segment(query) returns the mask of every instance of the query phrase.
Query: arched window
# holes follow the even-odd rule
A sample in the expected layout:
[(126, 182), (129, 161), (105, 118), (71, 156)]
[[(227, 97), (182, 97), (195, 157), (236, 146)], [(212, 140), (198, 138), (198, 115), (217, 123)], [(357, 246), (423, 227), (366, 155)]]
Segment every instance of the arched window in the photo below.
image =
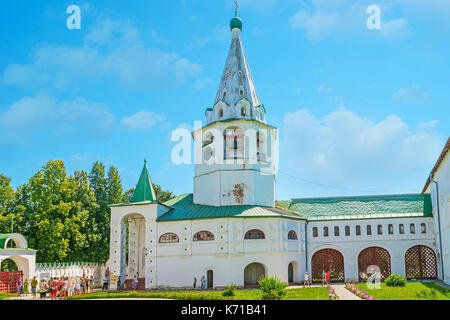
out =
[(219, 117), (222, 118), (223, 116), (223, 110), (221, 107), (219, 110)]
[(426, 224), (425, 223), (421, 223), (421, 233), (424, 234), (426, 233)]
[(357, 225), (356, 228), (356, 235), (359, 236), (361, 235), (361, 229), (360, 225)]
[(367, 225), (367, 230), (366, 228), (367, 235), (371, 235), (372, 234), (371, 225)]
[(244, 105), (241, 109), (241, 116), (246, 116), (246, 108)]
[(328, 232), (328, 227), (324, 227), (323, 230), (323, 235), (324, 237), (328, 237), (329, 233)]
[(403, 224), (399, 224), (399, 234), (404, 234), (404, 225)]
[(378, 225), (377, 227), (377, 231), (378, 235), (382, 235), (383, 234), (382, 225)]
[(177, 243), (179, 242), (179, 238), (176, 234), (172, 233), (166, 233), (162, 235), (161, 235), (159, 239), (159, 243)]
[(210, 241), (215, 240), (213, 233), (212, 233), (208, 231), (198, 231), (194, 236), (193, 241)]
[(410, 226), (410, 232), (411, 234), (415, 234), (415, 227), (414, 223), (411, 223)]
[(296, 232), (294, 230), (290, 230), (288, 234), (288, 239), (291, 240), (298, 240)]
[(244, 239), (265, 239), (265, 233), (258, 229), (251, 229), (245, 233)]
[(334, 228), (334, 236), (339, 236), (339, 228), (340, 227), (336, 226)]
[(345, 226), (345, 236), (350, 236), (350, 226)]
[(318, 228), (317, 227), (313, 227), (312, 229), (313, 235), (313, 237), (318, 237)]
[(388, 227), (388, 234), (392, 235), (394, 231), (394, 228), (392, 224), (389, 224)]
[(225, 90), (223, 93), (223, 100), (225, 100), (226, 96), (226, 95), (227, 94)]

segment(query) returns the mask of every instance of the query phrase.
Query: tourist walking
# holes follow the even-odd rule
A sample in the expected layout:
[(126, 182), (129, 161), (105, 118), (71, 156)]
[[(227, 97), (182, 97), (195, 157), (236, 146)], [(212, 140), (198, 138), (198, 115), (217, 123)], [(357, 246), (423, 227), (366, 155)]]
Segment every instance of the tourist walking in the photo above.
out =
[(36, 300), (36, 291), (38, 283), (37, 278), (36, 280), (36, 276), (34, 276), (31, 282), (31, 292), (34, 300), (35, 298)]
[(194, 278), (193, 287), (195, 290), (197, 282), (197, 278), (195, 276)]
[(327, 285), (331, 284), (330, 283), (330, 273), (328, 270), (326, 274)]
[(305, 281), (303, 282), (303, 286), (304, 288), (306, 284), (307, 285), (310, 287), (309, 277), (309, 273), (307, 272), (305, 272)]
[(322, 287), (325, 283), (326, 286), (327, 283), (326, 282), (327, 276), (326, 278), (326, 273), (324, 270), (322, 273)]

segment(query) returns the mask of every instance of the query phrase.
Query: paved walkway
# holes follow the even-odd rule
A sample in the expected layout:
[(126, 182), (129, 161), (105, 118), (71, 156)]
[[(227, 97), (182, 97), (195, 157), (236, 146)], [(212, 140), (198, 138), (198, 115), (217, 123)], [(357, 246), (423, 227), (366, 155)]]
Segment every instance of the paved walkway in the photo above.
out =
[(337, 284), (331, 286), (334, 287), (336, 293), (340, 300), (364, 300), (362, 299), (348, 290), (346, 289), (344, 284)]

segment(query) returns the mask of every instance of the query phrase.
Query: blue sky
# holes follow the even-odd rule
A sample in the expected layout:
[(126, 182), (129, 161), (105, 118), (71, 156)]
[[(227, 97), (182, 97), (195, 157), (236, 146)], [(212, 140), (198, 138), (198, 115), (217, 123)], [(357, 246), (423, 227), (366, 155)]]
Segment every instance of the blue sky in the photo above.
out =
[[(63, 159), (70, 173), (76, 170), (89, 170), (96, 159), (119, 168), (125, 188), (133, 187), (137, 181), (145, 157), (148, 161), (153, 181), (178, 194), (192, 192), (193, 166), (187, 165), (177, 166), (171, 163), (171, 132), (179, 126), (192, 128), (195, 120), (204, 120), (204, 111), (213, 104), (231, 38), (228, 22), (234, 15), (233, 1), (183, 0), (157, 1), (0, 1), (0, 172), (10, 177), (14, 186), (22, 184), (49, 159)], [(288, 0), (240, 0), (239, 14), (244, 23), (242, 38), (259, 97), (267, 111), (267, 121), (280, 129), (280, 167), (277, 176), (277, 198), (367, 194), (408, 193), (420, 191), (449, 134), (450, 68), (448, 35), (450, 31), (450, 2), (445, 0), (412, 0), (380, 1), (320, 0), (310, 1)], [(81, 7), (81, 30), (68, 30), (66, 9), (71, 3)], [(368, 30), (366, 8), (373, 3), (381, 8), (381, 30)]]

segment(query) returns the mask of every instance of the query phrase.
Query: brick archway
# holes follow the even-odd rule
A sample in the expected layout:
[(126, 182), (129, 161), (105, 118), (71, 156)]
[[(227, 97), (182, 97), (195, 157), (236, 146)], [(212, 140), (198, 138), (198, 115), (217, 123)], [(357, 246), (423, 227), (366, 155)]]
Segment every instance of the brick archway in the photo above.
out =
[(438, 276), (437, 271), (437, 265), (436, 256), (434, 250), (426, 246), (422, 245), (418, 245), (410, 248), (406, 251), (405, 256), (405, 271), (407, 279), (437, 279)]
[(320, 250), (314, 253), (311, 260), (312, 274), (312, 282), (318, 282), (322, 281), (322, 273), (329, 271), (330, 273), (330, 282), (342, 282), (345, 280), (344, 271), (344, 258), (342, 254), (337, 250), (328, 248)]
[(368, 279), (371, 275), (368, 270), (369, 266), (378, 266), (380, 270), (381, 279), (387, 278), (391, 273), (391, 260), (389, 252), (385, 249), (380, 247), (370, 247), (361, 251), (358, 257), (358, 270), (359, 280), (363, 281)]

